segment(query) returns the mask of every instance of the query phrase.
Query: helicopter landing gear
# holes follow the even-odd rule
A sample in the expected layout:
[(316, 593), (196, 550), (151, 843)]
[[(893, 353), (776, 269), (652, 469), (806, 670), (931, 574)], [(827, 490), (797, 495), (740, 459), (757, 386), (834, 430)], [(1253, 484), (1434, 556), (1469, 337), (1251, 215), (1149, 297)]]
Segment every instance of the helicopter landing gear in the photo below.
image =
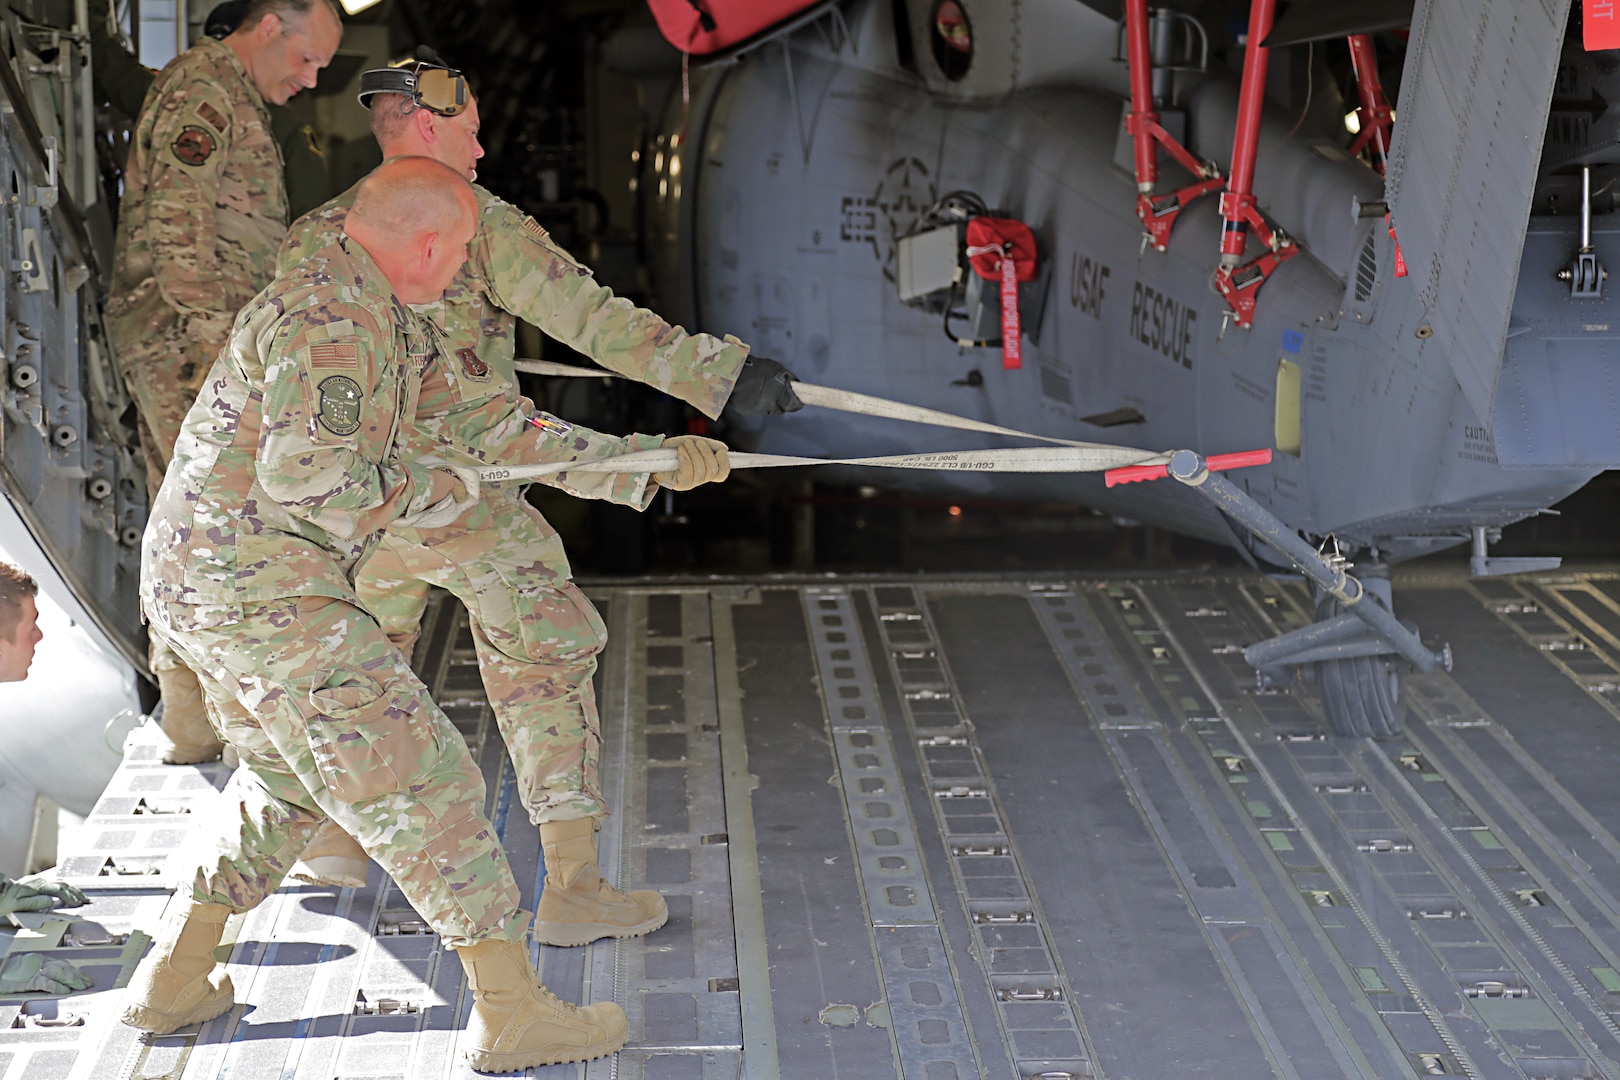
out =
[[(1314, 665), (1323, 710), (1335, 734), (1350, 737), (1388, 738), (1400, 734), (1404, 726), (1406, 708), (1401, 696), (1401, 663), (1391, 652), (1318, 660)], [(1389, 603), (1389, 583), (1387, 579), (1362, 574), (1370, 602)], [(1343, 606), (1331, 596), (1324, 596), (1317, 606), (1318, 620), (1328, 620), (1344, 614)]]
[(1322, 678), (1323, 702), (1335, 730), (1344, 735), (1394, 735), (1402, 724), (1396, 655), (1421, 672), (1452, 668), (1449, 644), (1434, 651), (1423, 643), (1412, 625), (1398, 621), (1391, 610), (1389, 582), (1376, 564), (1365, 581), (1349, 574), (1344, 558), (1317, 550), (1245, 492), (1212, 470), (1270, 462), (1270, 451), (1230, 455), (1231, 463), (1183, 450), (1173, 452), (1165, 465), (1142, 465), (1110, 470), (1104, 475), (1107, 485), (1147, 481), (1167, 476), (1193, 489), (1292, 563), (1319, 589), (1318, 621), (1244, 648), (1243, 658), (1257, 669), (1263, 685), (1289, 684), (1293, 667), (1306, 666)]
[(1335, 734), (1348, 737), (1388, 738), (1400, 734), (1404, 725), (1405, 706), (1400, 697), (1400, 676), (1393, 661), (1386, 657), (1360, 657), (1351, 659), (1319, 662), (1317, 674), (1323, 709)]
[[(1399, 734), (1404, 727), (1405, 707), (1401, 694), (1402, 675), (1412, 667), (1387, 640), (1372, 631), (1335, 596), (1319, 589), (1316, 607), (1317, 620), (1310, 625), (1249, 646), (1243, 654), (1256, 667), (1260, 687), (1293, 687), (1299, 675), (1317, 686), (1324, 713), (1335, 734), (1348, 737), (1388, 738)], [(1376, 604), (1387, 615), (1390, 610), (1390, 587), (1384, 566), (1370, 565), (1362, 568), (1363, 604)], [(1414, 635), (1417, 629), (1409, 623), (1397, 624)], [(1442, 662), (1449, 662), (1449, 651), (1441, 651)]]

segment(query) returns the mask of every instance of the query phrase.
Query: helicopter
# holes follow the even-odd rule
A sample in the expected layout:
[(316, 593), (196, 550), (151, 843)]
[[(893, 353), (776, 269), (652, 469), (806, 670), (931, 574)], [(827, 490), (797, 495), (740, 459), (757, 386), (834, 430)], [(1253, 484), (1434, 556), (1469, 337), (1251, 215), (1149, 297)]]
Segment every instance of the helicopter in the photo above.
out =
[[(1213, 27), (1189, 5), (1090, 4), (1067, 0), (897, 0), (729, 5), (718, 0), (653, 0), (661, 32), (682, 54), (682, 69), (643, 152), (641, 188), (662, 308), (688, 324), (737, 334), (808, 381), (902, 401), (1044, 436), (1216, 455), (1267, 449), (1269, 462), (1230, 473), (1217, 499), (1190, 458), (1179, 483), (1114, 484), (1094, 475), (883, 472), (887, 486), (1072, 501), (1237, 548), (1257, 566), (1299, 566), (1318, 584), (1318, 622), (1245, 650), (1263, 686), (1314, 677), (1338, 734), (1392, 736), (1402, 729), (1401, 674), (1451, 663), (1392, 615), (1389, 567), (1433, 551), (1470, 543), (1474, 575), (1555, 569), (1559, 559), (1491, 557), (1501, 527), (1544, 510), (1620, 460), (1620, 409), (1604, 369), (1620, 323), (1606, 278), (1613, 247), (1615, 70), (1585, 50), (1568, 2), (1313, 4), (1256, 0)], [(961, 434), (812, 409), (754, 425), (745, 438), (764, 452), (838, 458), (961, 448)], [(1379, 42), (1405, 44), (1398, 115), (1380, 80)], [(1328, 41), (1347, 43), (1352, 67), (1347, 94), (1323, 63)]]

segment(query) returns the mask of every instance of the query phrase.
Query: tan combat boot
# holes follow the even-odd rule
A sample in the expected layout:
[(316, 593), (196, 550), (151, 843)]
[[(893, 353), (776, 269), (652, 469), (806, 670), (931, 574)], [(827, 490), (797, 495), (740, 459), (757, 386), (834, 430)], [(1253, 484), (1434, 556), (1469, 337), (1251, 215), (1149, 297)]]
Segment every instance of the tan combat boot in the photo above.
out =
[(496, 939), (456, 949), (475, 995), (467, 1033), (467, 1058), (473, 1069), (484, 1072), (515, 1072), (536, 1066), (586, 1061), (613, 1053), (625, 1045), (628, 1023), (621, 1006), (608, 1002), (579, 1007), (561, 1001), (540, 983), (525, 943)]
[(297, 880), (320, 885), (354, 888), (363, 888), (366, 883), (371, 859), (360, 844), (335, 823), (329, 820), (320, 826), (305, 848), (299, 860), (290, 871), (290, 876)]
[(539, 941), (556, 946), (579, 946), (604, 937), (622, 938), (640, 936), (662, 927), (669, 917), (666, 903), (659, 893), (650, 889), (623, 893), (601, 878), (595, 844), (595, 818), (583, 818), (568, 821), (542, 822), (539, 829), (547, 875), (535, 918), (534, 935)]
[(222, 966), (216, 969), (215, 954), (232, 909), (224, 905), (176, 899), (172, 903), (150, 951), (137, 968), (127, 990), (123, 1022), (144, 1031), (165, 1036), (184, 1026), (201, 1023), (229, 1011), (234, 1005), (232, 980)]
[(168, 764), (195, 764), (219, 759), (223, 748), (206, 714), (201, 689), (196, 676), (189, 668), (182, 665), (176, 668), (154, 671), (163, 704), (161, 729), (165, 738), (161, 750), (161, 760)]

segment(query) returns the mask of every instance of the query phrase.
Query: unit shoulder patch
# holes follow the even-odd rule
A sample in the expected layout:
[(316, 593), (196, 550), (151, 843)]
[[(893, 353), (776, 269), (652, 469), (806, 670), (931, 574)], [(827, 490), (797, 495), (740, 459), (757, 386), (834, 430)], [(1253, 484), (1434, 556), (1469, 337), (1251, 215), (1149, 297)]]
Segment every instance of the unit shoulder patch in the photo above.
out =
[(323, 342), (308, 346), (308, 360), (311, 368), (357, 368), (359, 360), (359, 345), (353, 342)]
[(183, 164), (195, 167), (205, 164), (216, 148), (215, 138), (209, 131), (199, 125), (186, 125), (171, 146), (172, 151), (177, 159)]
[(227, 132), (229, 125), (224, 115), (212, 103), (205, 101), (196, 106), (196, 114), (222, 135)]
[(490, 371), (489, 365), (479, 358), (475, 350), (469, 347), (457, 349), (456, 354), (466, 375), (473, 379), (482, 381), (489, 379)]
[(322, 380), (319, 386), (319, 411), (318, 418), (321, 425), (334, 434), (345, 437), (354, 434), (360, 427), (360, 414), (361, 390), (357, 382), (345, 376), (335, 375)]

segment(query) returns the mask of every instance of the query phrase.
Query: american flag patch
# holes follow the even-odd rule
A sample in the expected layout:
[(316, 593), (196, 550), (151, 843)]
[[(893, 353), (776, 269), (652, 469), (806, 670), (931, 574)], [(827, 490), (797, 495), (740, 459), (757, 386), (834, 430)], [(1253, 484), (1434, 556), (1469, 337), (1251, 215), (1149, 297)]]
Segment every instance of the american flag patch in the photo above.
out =
[(354, 368), (358, 366), (359, 358), (359, 345), (352, 342), (325, 342), (309, 346), (308, 351), (309, 364), (313, 368)]
[(197, 115), (213, 126), (221, 135), (227, 132), (228, 124), (223, 114), (210, 103), (206, 101), (198, 105), (196, 111)]
[(535, 219), (529, 216), (525, 216), (521, 225), (522, 230), (536, 240), (543, 241), (548, 240), (548, 233)]

